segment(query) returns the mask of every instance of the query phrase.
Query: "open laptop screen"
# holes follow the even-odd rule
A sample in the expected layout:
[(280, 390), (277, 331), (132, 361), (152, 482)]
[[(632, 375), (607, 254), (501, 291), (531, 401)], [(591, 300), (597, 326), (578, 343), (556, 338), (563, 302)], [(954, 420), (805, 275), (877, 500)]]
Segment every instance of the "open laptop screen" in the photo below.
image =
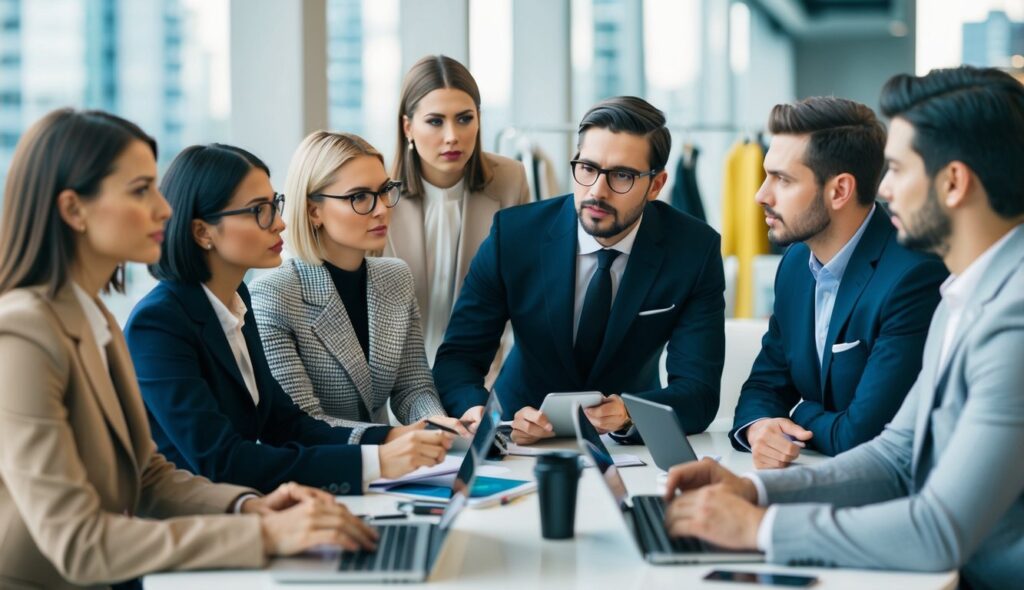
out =
[(582, 406), (577, 404), (574, 416), (578, 442), (581, 448), (590, 458), (601, 474), (604, 482), (612, 494), (620, 509), (625, 510), (628, 506), (628, 494), (624, 483), (614, 464), (613, 458), (601, 439), (599, 434), (587, 417)]
[(448, 529), (458, 512), (462, 510), (469, 498), (472, 485), (475, 478), (476, 467), (485, 460), (487, 453), (493, 442), (501, 416), (501, 408), (496, 395), (492, 392), (487, 401), (479, 424), (454, 481), (452, 485), (451, 497), (442, 516), (439, 526), (443, 529)]

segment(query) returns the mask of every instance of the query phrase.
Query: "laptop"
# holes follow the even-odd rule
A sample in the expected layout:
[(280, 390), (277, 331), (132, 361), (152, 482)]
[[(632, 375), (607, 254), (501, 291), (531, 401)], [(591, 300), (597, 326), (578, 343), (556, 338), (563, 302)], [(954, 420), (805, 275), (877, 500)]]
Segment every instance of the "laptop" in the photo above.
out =
[(380, 535), (376, 552), (346, 551), (334, 548), (293, 557), (279, 558), (272, 561), (269, 569), (274, 581), (285, 583), (358, 583), (415, 582), (425, 581), (433, 570), (455, 519), (468, 503), (470, 491), (475, 480), (477, 466), (483, 462), (492, 444), (501, 416), (501, 407), (493, 391), (486, 404), (480, 423), (451, 488), (451, 496), (438, 523), (425, 522), (381, 523), (374, 524)]
[(646, 561), (656, 565), (685, 564), (763, 562), (765, 557), (761, 553), (735, 551), (714, 546), (694, 537), (674, 538), (669, 536), (664, 524), (665, 516), (665, 506), (663, 498), (657, 495), (636, 495), (631, 498), (607, 448), (581, 408), (577, 407), (574, 417), (577, 441), (583, 453), (590, 458), (602, 476), (602, 480), (611, 493), (640, 552)]
[(674, 409), (667, 405), (654, 402), (629, 394), (622, 394), (621, 396), (630, 415), (645, 443), (655, 464), (661, 469), (665, 471), (676, 465), (698, 460), (697, 456), (689, 443), (684, 430)]

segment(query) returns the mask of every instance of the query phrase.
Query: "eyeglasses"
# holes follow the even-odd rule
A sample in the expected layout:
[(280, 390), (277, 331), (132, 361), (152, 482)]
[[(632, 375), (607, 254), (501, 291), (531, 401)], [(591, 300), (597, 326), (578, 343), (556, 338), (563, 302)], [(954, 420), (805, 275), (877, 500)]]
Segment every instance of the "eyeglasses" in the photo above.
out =
[(207, 215), (202, 217), (203, 220), (209, 221), (226, 216), (249, 214), (253, 214), (260, 229), (269, 229), (273, 224), (278, 214), (282, 212), (284, 203), (285, 196), (278, 193), (274, 193), (270, 200), (261, 202), (253, 206), (244, 208), (219, 212)]
[(366, 216), (376, 209), (379, 198), (387, 208), (393, 208), (400, 200), (402, 181), (389, 181), (378, 191), (371, 191), (365, 190), (345, 195), (333, 195), (321, 193), (317, 193), (309, 196), (315, 198), (327, 198), (348, 200), (355, 213)]
[(656, 175), (657, 171), (651, 170), (645, 173), (640, 173), (625, 169), (602, 169), (586, 161), (572, 160), (570, 163), (575, 181), (582, 186), (594, 186), (601, 174), (605, 175), (609, 186), (612, 191), (621, 194), (628, 193), (634, 185), (637, 178)]

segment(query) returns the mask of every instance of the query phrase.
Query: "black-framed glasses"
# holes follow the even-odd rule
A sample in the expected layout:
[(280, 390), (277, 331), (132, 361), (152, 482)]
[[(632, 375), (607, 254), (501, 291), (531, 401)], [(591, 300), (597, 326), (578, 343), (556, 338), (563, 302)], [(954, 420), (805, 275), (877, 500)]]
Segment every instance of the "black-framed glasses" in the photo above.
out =
[(389, 180), (379, 191), (364, 190), (344, 195), (333, 195), (321, 193), (317, 193), (309, 196), (316, 198), (327, 198), (348, 200), (355, 213), (362, 215), (367, 215), (374, 211), (379, 199), (388, 208), (393, 208), (400, 201), (402, 181)]
[(203, 220), (209, 221), (226, 216), (249, 214), (254, 216), (259, 227), (263, 229), (269, 229), (273, 224), (276, 218), (283, 210), (285, 196), (279, 193), (274, 193), (270, 200), (261, 202), (253, 206), (232, 210), (217, 212), (202, 217)]
[(602, 169), (589, 162), (573, 159), (570, 163), (575, 181), (582, 186), (592, 186), (597, 182), (600, 175), (604, 174), (612, 191), (621, 194), (628, 193), (633, 187), (637, 178), (656, 175), (657, 171), (653, 169), (645, 173), (641, 173), (627, 169)]

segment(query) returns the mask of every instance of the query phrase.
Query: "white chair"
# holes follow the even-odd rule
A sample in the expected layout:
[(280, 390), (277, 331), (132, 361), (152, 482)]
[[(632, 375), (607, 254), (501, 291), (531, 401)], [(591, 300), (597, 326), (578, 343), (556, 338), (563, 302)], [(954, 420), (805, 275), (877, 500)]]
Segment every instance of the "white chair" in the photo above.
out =
[[(725, 326), (726, 349), (724, 367), (721, 384), (721, 398), (718, 412), (708, 430), (715, 432), (727, 431), (731, 429), (734, 414), (742, 386), (748, 377), (754, 361), (761, 348), (761, 340), (768, 327), (768, 321), (764, 319), (726, 319)], [(663, 352), (661, 363), (661, 379), (663, 385), (667, 384), (667, 372), (665, 365), (667, 353)]]

